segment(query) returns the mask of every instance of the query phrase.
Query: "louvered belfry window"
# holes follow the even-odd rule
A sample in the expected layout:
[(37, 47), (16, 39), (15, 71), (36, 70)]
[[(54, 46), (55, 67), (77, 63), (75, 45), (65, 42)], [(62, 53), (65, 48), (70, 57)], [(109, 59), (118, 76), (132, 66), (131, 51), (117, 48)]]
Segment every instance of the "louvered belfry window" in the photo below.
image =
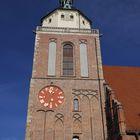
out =
[(73, 74), (73, 46), (70, 44), (65, 44), (63, 47), (63, 75), (66, 76), (72, 76)]

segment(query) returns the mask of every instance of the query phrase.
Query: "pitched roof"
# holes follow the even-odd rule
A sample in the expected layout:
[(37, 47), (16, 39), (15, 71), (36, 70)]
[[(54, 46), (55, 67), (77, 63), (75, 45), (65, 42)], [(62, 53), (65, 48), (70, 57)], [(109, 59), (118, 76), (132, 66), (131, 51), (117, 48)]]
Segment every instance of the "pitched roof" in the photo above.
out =
[(105, 79), (106, 81), (115, 93), (115, 95), (119, 102), (121, 102), (123, 106), (125, 115), (126, 123), (127, 130), (140, 130), (140, 67), (129, 67), (111, 66), (103, 66), (104, 74)]

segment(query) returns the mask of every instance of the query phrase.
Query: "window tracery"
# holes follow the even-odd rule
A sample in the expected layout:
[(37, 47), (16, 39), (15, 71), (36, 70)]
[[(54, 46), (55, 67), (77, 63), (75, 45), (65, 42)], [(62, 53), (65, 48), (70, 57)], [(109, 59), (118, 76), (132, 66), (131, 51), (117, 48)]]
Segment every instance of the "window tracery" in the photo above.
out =
[(69, 76), (73, 75), (74, 71), (73, 73), (73, 46), (70, 44), (68, 43), (64, 45), (63, 48), (63, 75), (65, 76)]

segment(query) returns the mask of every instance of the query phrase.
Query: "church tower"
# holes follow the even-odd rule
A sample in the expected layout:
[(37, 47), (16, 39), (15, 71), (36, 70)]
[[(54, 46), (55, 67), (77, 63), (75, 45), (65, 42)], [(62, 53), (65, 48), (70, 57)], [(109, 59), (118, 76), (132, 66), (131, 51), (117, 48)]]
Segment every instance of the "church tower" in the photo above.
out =
[(106, 140), (106, 129), (105, 106), (105, 102), (103, 82), (104, 82), (102, 67), (100, 48), (99, 31), (91, 28), (91, 23), (90, 19), (81, 12), (73, 7), (73, 0), (60, 0), (60, 7), (54, 10), (45, 16), (41, 20), (41, 25), (36, 28), (35, 50), (34, 53), (33, 67), (32, 76), (30, 84), (30, 92), (29, 97), (28, 110), (26, 134), (26, 140)]

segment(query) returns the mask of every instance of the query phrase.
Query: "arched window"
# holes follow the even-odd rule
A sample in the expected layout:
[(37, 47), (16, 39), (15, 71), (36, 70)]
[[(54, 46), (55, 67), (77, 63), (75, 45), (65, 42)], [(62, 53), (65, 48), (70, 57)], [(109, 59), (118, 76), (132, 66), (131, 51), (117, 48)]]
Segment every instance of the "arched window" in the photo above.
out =
[(74, 111), (78, 111), (79, 109), (79, 103), (78, 99), (74, 99), (73, 103)]
[(65, 76), (70, 75), (68, 76), (73, 75), (73, 46), (70, 44), (65, 44), (63, 47), (63, 75), (67, 75)]
[(78, 136), (73, 136), (72, 140), (80, 140)]

